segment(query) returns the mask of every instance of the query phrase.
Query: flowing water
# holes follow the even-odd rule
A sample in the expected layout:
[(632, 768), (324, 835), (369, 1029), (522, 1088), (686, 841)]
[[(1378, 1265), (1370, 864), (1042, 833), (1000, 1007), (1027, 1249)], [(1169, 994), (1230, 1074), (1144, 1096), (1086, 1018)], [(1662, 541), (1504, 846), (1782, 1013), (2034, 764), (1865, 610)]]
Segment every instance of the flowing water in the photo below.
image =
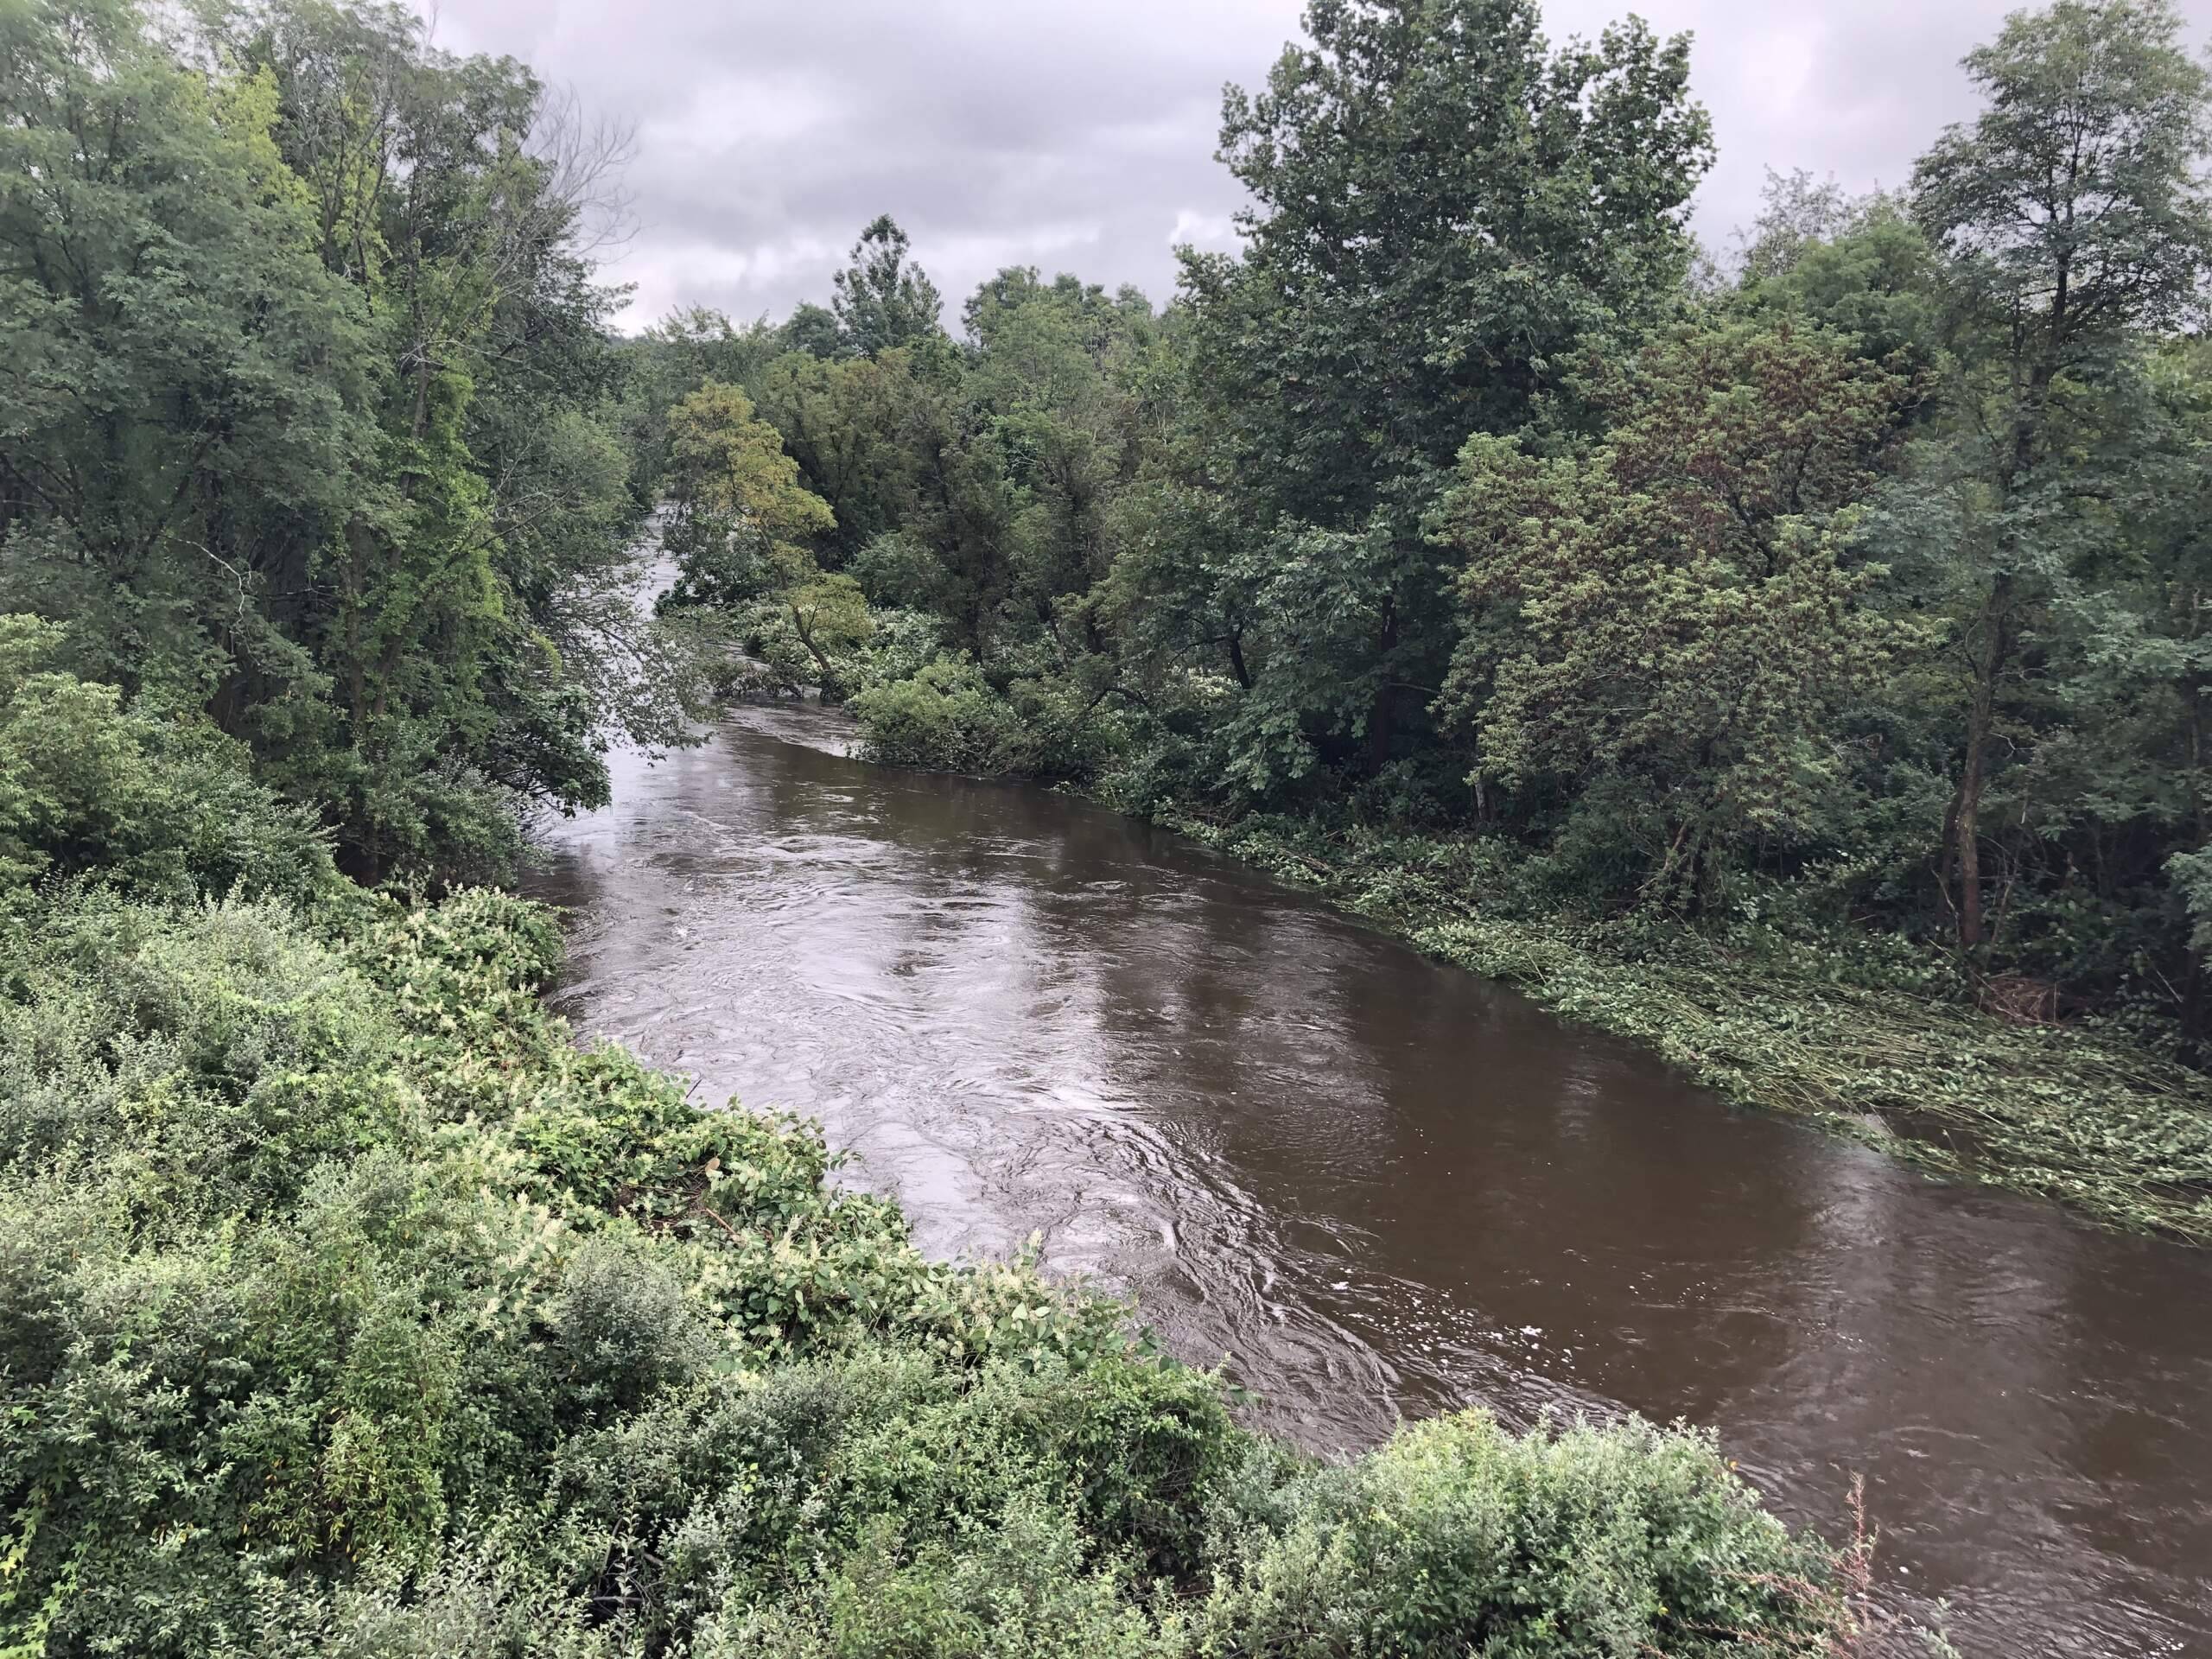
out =
[(1863, 1471), (1890, 1594), (1919, 1608), (1948, 1597), (1951, 1637), (1967, 1655), (2212, 1654), (2212, 1255), (2097, 1230), (2041, 1205), (1929, 1182), (1876, 1153), (1716, 1102), (1633, 1047), (1562, 1025), (1510, 992), (1450, 969), (1171, 836), (1046, 791), (870, 768), (842, 758), (843, 722), (817, 709), (741, 711), (709, 746), (657, 763), (619, 756), (612, 808), (550, 826), (534, 890), (575, 910), (563, 1012), (723, 1096), (818, 1116), (861, 1179), (901, 1198), (925, 1248), (945, 1255), (1004, 1253), (1039, 1235), (1046, 1264), (1132, 1294), (1163, 1342), (1189, 1361), (1218, 1362), (1261, 1398), (1257, 1419), (1318, 1450), (1365, 1446), (1402, 1418), (1478, 1402), (1522, 1425), (1547, 1410), (1639, 1413), (1710, 1427), (1786, 1517), (1841, 1530), (1851, 1472)]

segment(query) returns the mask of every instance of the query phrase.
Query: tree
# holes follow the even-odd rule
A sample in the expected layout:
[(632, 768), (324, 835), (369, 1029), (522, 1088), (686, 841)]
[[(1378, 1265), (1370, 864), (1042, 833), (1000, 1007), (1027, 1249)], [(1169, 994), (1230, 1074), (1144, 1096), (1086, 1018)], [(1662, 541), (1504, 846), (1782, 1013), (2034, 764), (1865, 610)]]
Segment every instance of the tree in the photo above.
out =
[(848, 575), (816, 575), (785, 589), (779, 598), (783, 616), (789, 623), (795, 640), (810, 659), (815, 679), (826, 700), (835, 701), (844, 694), (849, 658), (874, 633), (873, 621), (858, 583)]
[(620, 431), (630, 463), (632, 491), (640, 505), (648, 509), (660, 501), (668, 482), (667, 417), (677, 403), (710, 380), (756, 391), (768, 365), (785, 351), (780, 333), (762, 321), (741, 329), (720, 312), (703, 307), (689, 307), (672, 313), (621, 346), (626, 360), (619, 385)]
[(1854, 340), (1859, 353), (1877, 362), (1900, 361), (1916, 373), (1932, 369), (1942, 341), (1936, 259), (1903, 195), (1877, 193), (1854, 200), (1832, 183), (1815, 184), (1802, 171), (1790, 176), (1769, 176), (1766, 207), (1747, 242), (1744, 269), (1736, 294), (1726, 298), (1760, 314), (1787, 313)]
[(1900, 630), (1865, 601), (1879, 572), (1854, 550), (1855, 506), (1875, 482), (1873, 461), (1911, 392), (1907, 381), (1852, 358), (1836, 340), (1794, 327), (1738, 322), (1671, 334), (1623, 367), (1598, 365), (1586, 394), (1616, 416), (1602, 442), (1583, 454), (1545, 457), (1513, 438), (1472, 437), (1439, 524), (1441, 538), (1467, 558), (1459, 591), (1470, 617), (1446, 703), (1479, 735), (1474, 783), (1591, 795), (1608, 813), (1609, 839), (1644, 848), (1646, 892), (1694, 903), (1719, 865), (1756, 841), (1802, 844), (1843, 771), (1832, 731), (1838, 705), (1871, 685)]
[(1278, 688), (1308, 687), (1268, 716), (1291, 775), (1307, 767), (1319, 745), (1355, 770), (1378, 770), (1436, 693), (1452, 645), (1446, 575), (1420, 530), (1448, 467), (1471, 432), (1513, 430), (1563, 388), (1560, 372), (1580, 343), (1599, 333), (1635, 334), (1677, 305), (1691, 251), (1682, 215), (1712, 152), (1707, 117), (1688, 97), (1688, 41), (1660, 41), (1636, 21), (1554, 53), (1541, 35), (1534, 0), (1316, 0), (1306, 16), (1312, 44), (1287, 48), (1256, 97), (1232, 88), (1225, 100), (1220, 156), (1250, 194), (1243, 257), (1184, 255), (1192, 376), (1207, 480), (1234, 496), (1255, 538), (1304, 572), (1281, 595), (1299, 610), (1268, 669)]
[(777, 357), (760, 378), (760, 413), (777, 428), (809, 487), (831, 507), (837, 522), (823, 556), (840, 564), (897, 523), (912, 489), (912, 449), (928, 394), (916, 381), (907, 350), (895, 347), (871, 358), (829, 359), (792, 351)]
[(1067, 649), (1094, 653), (1104, 648), (1096, 617), (1083, 603), (1111, 567), (1119, 547), (1116, 507), (1141, 467), (1139, 397), (1133, 381), (1155, 337), (1154, 319), (1141, 296), (1109, 297), (1099, 288), (1064, 275), (1047, 285), (1032, 270), (1008, 270), (985, 284), (965, 309), (975, 350), (965, 385), (976, 426), (988, 429), (1001, 453), (1016, 497), (1013, 554), (1018, 585), (1038, 626), (1054, 632), (1064, 613), (1072, 620), (1082, 637), (1060, 641)]
[(353, 874), (490, 872), (513, 849), (518, 797), (580, 805), (604, 798), (606, 734), (669, 741), (681, 734), (689, 676), (648, 634), (625, 591), (641, 505), (631, 487), (620, 393), (626, 359), (607, 335), (612, 294), (594, 281), (588, 257), (619, 195), (620, 132), (592, 129), (515, 62), (432, 51), (412, 13), (276, 1), (164, 17), (175, 49), (129, 4), (39, 1), (0, 16), (0, 235), (12, 264), (0, 301), (10, 378), (0, 390), (0, 586), (9, 604), (76, 623), (71, 664), (153, 701), (202, 710), (251, 746), (265, 777), (324, 812)]
[(755, 416), (752, 404), (741, 389), (711, 382), (680, 402), (670, 416), (672, 518), (664, 540), (678, 562), (679, 574), (664, 604), (739, 604), (774, 588), (803, 584), (818, 574), (807, 539), (832, 531), (835, 520), (830, 507), (804, 486), (774, 427)]
[(2164, 0), (2062, 0), (2044, 10), (2015, 14), (1993, 43), (1970, 53), (1964, 64), (1987, 101), (1974, 124), (1949, 128), (1915, 170), (1914, 212), (1929, 238), (1948, 259), (1963, 373), (1952, 399), (1966, 416), (1954, 442), (1920, 468), (1928, 487), (1954, 497), (1947, 604), (1955, 620), (1965, 688), (1961, 768), (1944, 836), (1947, 887), (1955, 885), (1959, 944), (1972, 951), (1985, 942), (1981, 813), (2001, 707), (2040, 609), (2066, 586), (2085, 528), (2076, 501), (2096, 488), (2075, 465), (2078, 435), (2091, 424), (2136, 331), (2171, 327), (2193, 303), (2212, 255), (2212, 213), (2203, 175), (2212, 82), (2181, 48), (2181, 19)]
[(776, 332), (779, 343), (784, 351), (803, 353), (825, 360), (846, 355), (847, 341), (837, 315), (830, 308), (810, 302), (802, 302)]
[(0, 359), (9, 365), (0, 388), (0, 602), (74, 623), (67, 666), (129, 690), (233, 711), (245, 681), (270, 698), (315, 695), (315, 665), (271, 620), (352, 507), (354, 483), (378, 442), (372, 410), (376, 366), (360, 298), (315, 259), (311, 207), (272, 143), (276, 88), (263, 75), (213, 86), (174, 62), (128, 4), (88, 0), (9, 7), (0, 18)]
[(909, 238), (887, 213), (871, 222), (852, 249), (848, 269), (836, 274), (831, 308), (849, 352), (871, 357), (888, 348), (916, 346), (940, 334), (941, 297), (925, 271), (912, 261)]
[(1688, 98), (1688, 39), (1658, 41), (1639, 21), (1606, 30), (1599, 44), (1549, 51), (1532, 0), (1317, 0), (1306, 15), (1312, 45), (1287, 48), (1257, 97), (1232, 87), (1225, 99), (1220, 155), (1255, 202), (1239, 216), (1248, 245), (1241, 262), (1189, 256), (1184, 267), (1198, 315), (1192, 343), (1217, 399), (1245, 404), (1230, 414), (1231, 435), (1274, 444), (1280, 457), (1270, 487), (1285, 512), (1335, 526), (1371, 509), (1401, 475), (1448, 467), (1470, 431), (1509, 429), (1527, 418), (1533, 397), (1556, 386), (1572, 346), (1591, 334), (1656, 321), (1674, 302), (1691, 253), (1682, 219), (1713, 152), (1706, 113)]

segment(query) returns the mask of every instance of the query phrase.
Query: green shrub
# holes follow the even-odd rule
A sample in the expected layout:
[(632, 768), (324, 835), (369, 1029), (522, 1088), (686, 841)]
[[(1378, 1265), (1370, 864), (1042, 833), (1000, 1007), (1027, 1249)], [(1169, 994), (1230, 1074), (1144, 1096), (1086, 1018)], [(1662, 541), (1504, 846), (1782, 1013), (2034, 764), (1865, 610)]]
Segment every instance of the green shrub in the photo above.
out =
[(1636, 1421), (1606, 1431), (1582, 1425), (1513, 1437), (1478, 1412), (1408, 1427), (1376, 1454), (1351, 1467), (1321, 1469), (1233, 1495), (1214, 1586), (1200, 1620), (1208, 1651), (1313, 1659), (1326, 1656), (1454, 1656), (1475, 1651), (1495, 1659), (1738, 1653), (1748, 1639), (1773, 1650), (1816, 1652), (1846, 1615), (1829, 1588), (1825, 1553), (1793, 1541), (1733, 1478), (1707, 1442)]
[(0, 614), (0, 889), (48, 875), (87, 874), (140, 893), (181, 899), (200, 893), (277, 894), (302, 903), (329, 891), (337, 880), (326, 839), (308, 816), (253, 779), (248, 750), (197, 716), (167, 720), (125, 706), (119, 690), (44, 668), (60, 650), (66, 631), (32, 616)]
[(861, 725), (863, 754), (880, 763), (992, 776), (1027, 774), (1039, 760), (1037, 742), (1014, 707), (997, 693), (972, 663), (939, 659), (907, 678), (868, 688), (853, 699), (852, 707)]
[(873, 631), (857, 655), (853, 688), (856, 692), (910, 678), (938, 659), (943, 649), (944, 624), (931, 613), (910, 608), (893, 607), (874, 610)]

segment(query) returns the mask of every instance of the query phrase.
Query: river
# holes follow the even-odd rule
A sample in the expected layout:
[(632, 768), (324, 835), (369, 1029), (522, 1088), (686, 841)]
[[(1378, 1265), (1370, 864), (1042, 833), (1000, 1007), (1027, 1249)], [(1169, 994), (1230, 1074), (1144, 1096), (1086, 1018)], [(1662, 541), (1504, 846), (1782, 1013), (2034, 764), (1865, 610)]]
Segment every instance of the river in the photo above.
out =
[(1715, 1101), (1630, 1046), (1563, 1026), (1537, 1007), (1167, 834), (1046, 791), (869, 768), (843, 757), (844, 722), (816, 709), (739, 710), (708, 746), (658, 761), (618, 754), (612, 807), (547, 826), (532, 890), (573, 910), (562, 1012), (723, 1096), (818, 1116), (861, 1179), (901, 1199), (925, 1249), (947, 1256), (1006, 1253), (1036, 1235), (1048, 1268), (1130, 1294), (1167, 1347), (1193, 1363), (1218, 1363), (1257, 1396), (1255, 1420), (1321, 1452), (1369, 1446), (1400, 1419), (1478, 1402), (1520, 1426), (1547, 1412), (1639, 1413), (1708, 1427), (1785, 1517), (1840, 1533), (1851, 1472), (1863, 1471), (1887, 1595), (1920, 1610), (1947, 1598), (1950, 1636), (1968, 1656), (2212, 1654), (2212, 1255), (2100, 1230), (2037, 1203), (1929, 1181), (1877, 1153)]

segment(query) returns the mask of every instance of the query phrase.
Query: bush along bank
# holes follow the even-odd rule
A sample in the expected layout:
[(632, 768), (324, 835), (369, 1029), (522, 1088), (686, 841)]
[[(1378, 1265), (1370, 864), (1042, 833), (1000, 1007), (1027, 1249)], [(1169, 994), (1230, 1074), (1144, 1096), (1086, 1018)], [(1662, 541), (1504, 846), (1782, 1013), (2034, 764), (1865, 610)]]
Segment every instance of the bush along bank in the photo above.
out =
[(1860, 1636), (1864, 1554), (1788, 1535), (1700, 1435), (1633, 1422), (1509, 1434), (1478, 1413), (1426, 1423), (1352, 1465), (1316, 1465), (1235, 1426), (1217, 1378), (1173, 1363), (1125, 1332), (1123, 1308), (1012, 1265), (948, 1266), (922, 1258), (890, 1203), (832, 1185), (821, 1137), (798, 1122), (688, 1104), (683, 1086), (612, 1047), (582, 1050), (537, 1001), (559, 947), (545, 912), (480, 890), (428, 908), (345, 901), (313, 925), (283, 903), (181, 906), (72, 888), (20, 900), (6, 927), (0, 1022), (0, 1652), (24, 1655), (1242, 1655), (1830, 1654)]
[(2089, 1027), (2009, 1021), (1910, 982), (1932, 977), (1929, 956), (1899, 941), (1807, 939), (1758, 921), (1716, 931), (1650, 916), (1580, 922), (1516, 893), (1516, 851), (1492, 841), (1391, 835), (1282, 817), (1211, 821), (1167, 804), (1149, 813), (1154, 821), (1389, 928), (1428, 954), (1515, 986), (1567, 1018), (1644, 1043), (1688, 1076), (1735, 1103), (1788, 1113), (1885, 1149), (1932, 1173), (2055, 1199), (2107, 1224), (2212, 1244), (2212, 1078)]

